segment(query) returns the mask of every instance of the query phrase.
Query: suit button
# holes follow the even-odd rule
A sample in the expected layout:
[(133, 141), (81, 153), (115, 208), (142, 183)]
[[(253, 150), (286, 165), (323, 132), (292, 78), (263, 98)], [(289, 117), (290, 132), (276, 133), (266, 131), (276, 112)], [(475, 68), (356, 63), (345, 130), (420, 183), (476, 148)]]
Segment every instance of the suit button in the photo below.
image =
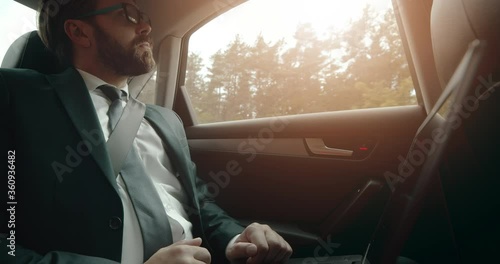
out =
[(118, 217), (114, 216), (116, 217), (111, 217), (109, 220), (109, 226), (112, 230), (116, 230), (122, 227), (122, 220)]
[(82, 155), (86, 155), (90, 154), (90, 151), (88, 145), (87, 147), (87, 142), (83, 141), (85, 142), (77, 147), (80, 147), (76, 150)]

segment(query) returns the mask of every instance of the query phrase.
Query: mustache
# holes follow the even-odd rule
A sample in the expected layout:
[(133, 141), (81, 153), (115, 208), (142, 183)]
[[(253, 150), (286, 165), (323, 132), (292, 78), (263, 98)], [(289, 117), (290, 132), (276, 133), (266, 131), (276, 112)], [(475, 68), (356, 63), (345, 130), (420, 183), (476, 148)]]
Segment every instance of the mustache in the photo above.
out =
[(134, 47), (135, 47), (145, 42), (149, 43), (151, 47), (153, 47), (153, 43), (154, 45), (152, 38), (149, 36), (143, 36), (145, 37), (140, 37), (135, 40), (134, 43)]

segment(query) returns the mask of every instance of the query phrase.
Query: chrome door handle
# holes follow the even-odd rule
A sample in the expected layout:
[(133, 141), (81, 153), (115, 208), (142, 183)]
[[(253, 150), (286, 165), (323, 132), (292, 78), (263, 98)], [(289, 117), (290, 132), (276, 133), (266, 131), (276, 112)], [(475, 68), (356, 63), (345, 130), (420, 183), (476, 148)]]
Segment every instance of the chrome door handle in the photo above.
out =
[(349, 150), (333, 148), (327, 147), (324, 142), (323, 139), (319, 138), (306, 138), (305, 140), (307, 145), (312, 153), (319, 155), (337, 156), (346, 157), (350, 157), (352, 156), (354, 152), (353, 150)]

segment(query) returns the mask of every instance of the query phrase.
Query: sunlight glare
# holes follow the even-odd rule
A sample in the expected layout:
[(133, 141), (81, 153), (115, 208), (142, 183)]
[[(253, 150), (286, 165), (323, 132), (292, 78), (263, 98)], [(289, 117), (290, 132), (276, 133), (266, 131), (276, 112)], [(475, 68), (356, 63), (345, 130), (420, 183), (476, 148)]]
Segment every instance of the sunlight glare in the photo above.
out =
[[(204, 41), (193, 41), (190, 50), (200, 54), (211, 54), (224, 47), (238, 34), (244, 42), (253, 43), (257, 35), (262, 34), (266, 41), (274, 42), (281, 39), (291, 40), (299, 24), (309, 23), (321, 39), (329, 34), (340, 31), (360, 17), (365, 6), (369, 5), (376, 11), (382, 13), (392, 6), (391, 0), (270, 0), (249, 0), (208, 23), (192, 36), (197, 39), (210, 39), (210, 42)], [(195, 43), (201, 43), (200, 47)]]

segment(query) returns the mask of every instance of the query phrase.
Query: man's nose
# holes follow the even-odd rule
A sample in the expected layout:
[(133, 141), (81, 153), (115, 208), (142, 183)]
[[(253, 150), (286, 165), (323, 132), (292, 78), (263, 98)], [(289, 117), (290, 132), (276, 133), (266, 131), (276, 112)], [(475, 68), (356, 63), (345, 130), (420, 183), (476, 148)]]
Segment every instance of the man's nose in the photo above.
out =
[(136, 30), (139, 35), (147, 35), (151, 32), (152, 28), (150, 24), (142, 20), (137, 26), (137, 28)]

